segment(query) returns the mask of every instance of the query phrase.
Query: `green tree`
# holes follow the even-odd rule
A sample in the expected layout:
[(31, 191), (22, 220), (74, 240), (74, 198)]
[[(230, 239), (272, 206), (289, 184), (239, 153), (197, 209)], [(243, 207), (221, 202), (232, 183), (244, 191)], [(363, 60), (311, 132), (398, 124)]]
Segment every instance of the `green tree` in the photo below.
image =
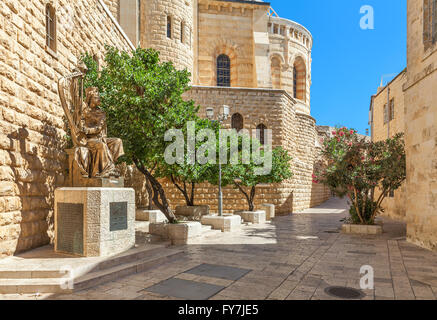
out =
[[(399, 134), (385, 141), (371, 142), (359, 138), (356, 131), (344, 127), (335, 129), (333, 137), (324, 141), (323, 162), (314, 176), (314, 182), (324, 183), (337, 195), (341, 197), (347, 195), (352, 203), (350, 210), (351, 219), (353, 223), (364, 224), (373, 224), (377, 214), (383, 211), (382, 202), (390, 193), (398, 189), (406, 178), (406, 160), (403, 135)], [(378, 190), (380, 194), (376, 196)]]
[[(184, 157), (180, 163), (169, 164), (168, 162), (164, 162), (156, 172), (159, 177), (170, 179), (175, 187), (181, 192), (184, 197), (187, 206), (195, 206), (195, 195), (196, 185), (208, 181), (214, 172), (216, 158), (215, 154), (212, 154), (211, 161), (207, 161), (209, 153), (207, 146), (206, 135), (205, 140), (201, 139), (195, 139), (192, 151), (189, 147), (189, 143), (184, 143)], [(212, 122), (207, 119), (199, 119), (193, 122), (193, 128), (191, 136), (198, 136), (202, 131), (211, 133), (213, 135), (207, 138), (214, 138), (214, 140), (208, 141), (216, 152), (217, 139), (220, 125)], [(184, 141), (187, 142), (189, 138), (188, 128), (184, 128), (182, 131), (184, 135)], [(205, 156), (202, 160), (199, 157), (201, 153)]]
[(197, 116), (198, 108), (193, 101), (184, 101), (181, 95), (189, 89), (190, 75), (186, 70), (179, 71), (169, 62), (161, 63), (158, 52), (152, 49), (143, 49), (139, 48), (131, 52), (121, 52), (115, 48), (106, 46), (105, 65), (101, 71), (97, 70), (97, 65), (87, 53), (82, 59), (89, 69), (84, 85), (86, 87), (95, 86), (99, 88), (102, 100), (102, 108), (107, 112), (108, 134), (122, 139), (126, 155), (123, 160), (130, 164), (135, 164), (139, 171), (144, 174), (153, 190), (153, 202), (166, 216), (171, 223), (175, 222), (175, 217), (170, 207), (164, 190), (156, 175), (156, 170), (165, 161), (164, 154), (169, 143), (164, 140), (165, 133), (169, 129), (183, 129), (188, 121), (195, 120)]
[[(264, 150), (257, 139), (252, 139), (245, 135), (239, 135), (238, 164), (227, 163), (222, 166), (222, 186), (232, 186), (240, 191), (244, 196), (247, 202), (249, 211), (255, 211), (255, 202), (257, 187), (261, 184), (267, 184), (280, 183), (285, 180), (289, 179), (293, 176), (290, 165), (291, 158), (286, 150), (280, 147), (270, 150)], [(263, 165), (259, 160), (271, 158), (271, 171), (269, 168), (264, 172), (260, 172)], [(215, 185), (218, 185), (218, 174), (216, 165), (216, 172), (212, 174), (210, 182)], [(252, 157), (251, 150), (260, 150), (259, 157)], [(253, 146), (250, 150), (242, 146), (250, 140)], [(230, 153), (229, 144), (227, 144), (227, 151), (229, 156), (232, 157)], [(243, 159), (250, 159), (250, 161), (243, 161)]]

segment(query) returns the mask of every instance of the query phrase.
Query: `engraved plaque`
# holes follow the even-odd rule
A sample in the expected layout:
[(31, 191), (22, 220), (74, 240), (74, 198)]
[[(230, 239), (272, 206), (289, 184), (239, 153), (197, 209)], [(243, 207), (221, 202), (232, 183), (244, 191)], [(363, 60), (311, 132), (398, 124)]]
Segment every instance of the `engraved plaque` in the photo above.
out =
[(83, 204), (58, 203), (57, 220), (57, 250), (68, 253), (79, 255), (83, 255), (84, 252), (83, 247), (83, 229), (84, 223)]
[(110, 231), (114, 231), (127, 230), (128, 226), (127, 221), (127, 207), (128, 203), (126, 202), (112, 202), (114, 203), (110, 203)]

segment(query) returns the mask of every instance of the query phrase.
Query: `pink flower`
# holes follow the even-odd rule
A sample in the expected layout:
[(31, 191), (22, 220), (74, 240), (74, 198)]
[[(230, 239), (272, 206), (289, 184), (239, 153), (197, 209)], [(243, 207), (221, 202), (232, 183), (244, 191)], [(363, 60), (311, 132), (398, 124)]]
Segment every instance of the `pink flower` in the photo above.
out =
[(352, 142), (349, 142), (348, 145), (349, 146), (351, 147), (352, 146)]
[(343, 132), (344, 131), (340, 132), (340, 136), (342, 137), (346, 134)]
[(332, 131), (332, 133), (334, 136), (338, 133), (336, 131)]
[(350, 130), (350, 134), (354, 134), (354, 130)]

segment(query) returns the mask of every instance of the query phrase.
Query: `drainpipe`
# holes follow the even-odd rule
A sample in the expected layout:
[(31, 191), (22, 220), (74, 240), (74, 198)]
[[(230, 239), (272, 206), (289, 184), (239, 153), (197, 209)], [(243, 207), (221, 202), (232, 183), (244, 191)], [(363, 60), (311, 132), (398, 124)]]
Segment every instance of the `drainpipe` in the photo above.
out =
[(390, 89), (388, 85), (387, 87), (387, 136), (388, 134), (387, 139), (391, 138), (390, 137)]

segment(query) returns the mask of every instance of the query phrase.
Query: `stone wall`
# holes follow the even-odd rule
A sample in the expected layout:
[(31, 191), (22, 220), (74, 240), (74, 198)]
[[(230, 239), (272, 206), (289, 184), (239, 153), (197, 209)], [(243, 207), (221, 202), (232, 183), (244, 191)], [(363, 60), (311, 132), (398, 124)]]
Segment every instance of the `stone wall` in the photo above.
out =
[[(404, 70), (386, 86), (378, 89), (378, 93), (373, 98), (372, 111), (372, 137), (373, 141), (379, 141), (384, 140), (397, 134), (405, 132), (405, 108), (404, 104), (405, 96), (403, 89), (403, 86), (406, 81), (406, 70)], [(383, 201), (382, 206), (385, 209), (383, 215), (396, 219), (405, 221), (406, 215), (406, 193), (405, 182), (400, 189), (396, 190), (393, 196), (389, 196)], [(387, 105), (388, 99), (393, 100), (394, 104), (394, 118), (388, 122), (384, 120), (384, 107)], [(375, 197), (379, 197), (380, 192), (377, 192)], [(389, 97), (387, 93), (390, 88)]]
[[(206, 117), (205, 111), (207, 107), (213, 107), (217, 115), (221, 106), (225, 104), (231, 106), (231, 115), (237, 112), (244, 116), (244, 129), (253, 130), (262, 122), (268, 129), (272, 129), (272, 140), (273, 146), (281, 146), (287, 150), (292, 157), (291, 167), (294, 174), (293, 178), (280, 184), (261, 186), (257, 190), (256, 207), (260, 209), (263, 203), (271, 203), (276, 205), (278, 214), (287, 214), (305, 209), (329, 199), (329, 195), (323, 194), (324, 190), (318, 190), (312, 196), (312, 177), (315, 155), (315, 143), (316, 135), (314, 119), (307, 115), (296, 113), (294, 109), (294, 101), (284, 90), (254, 89), (205, 87), (194, 86), (192, 90), (186, 93), (185, 98), (192, 99), (201, 106), (199, 116)], [(196, 190), (196, 205), (209, 205), (212, 212), (217, 212), (217, 199), (218, 189), (208, 184), (200, 184)], [(231, 212), (248, 208), (245, 198), (239, 191), (228, 186), (223, 192), (224, 196), (224, 212)], [(185, 205), (184, 199), (181, 193), (168, 181), (163, 181), (172, 209), (179, 205)], [(229, 120), (224, 123), (225, 127), (230, 128), (231, 124)]]
[[(64, 0), (52, 1), (57, 13), (57, 53), (46, 51), (45, 29), (45, 1), (39, 0), (20, 1), (16, 0), (0, 1), (0, 256), (9, 255), (49, 243), (52, 236), (54, 191), (56, 187), (63, 185), (66, 173), (66, 157), (63, 151), (65, 133), (64, 114), (59, 100), (56, 83), (59, 77), (70, 73), (77, 62), (77, 58), (82, 52), (102, 53), (104, 44), (114, 45), (121, 49), (129, 49), (128, 43), (120, 34), (99, 2), (94, 0), (70, 1)], [(61, 10), (69, 5), (73, 10)], [(73, 12), (72, 16), (64, 14)]]
[[(149, 0), (141, 2), (141, 18), (140, 23), (141, 27), (140, 39), (141, 47), (146, 48), (152, 48), (160, 52), (161, 61), (172, 61), (178, 69), (186, 69), (192, 73), (193, 69), (193, 0)], [(167, 38), (167, 17), (171, 17), (171, 38)], [(181, 31), (183, 34), (183, 39), (181, 39)], [(183, 29), (181, 24), (183, 21)]]
[(437, 124), (437, 43), (425, 45), (423, 37), (423, 0), (408, 0), (407, 10), (408, 28), (407, 51), (407, 82), (404, 86), (405, 96), (405, 132), (407, 160), (407, 179), (406, 183), (407, 199), (406, 207), (407, 223), (407, 237), (410, 241), (430, 249), (437, 249)]

